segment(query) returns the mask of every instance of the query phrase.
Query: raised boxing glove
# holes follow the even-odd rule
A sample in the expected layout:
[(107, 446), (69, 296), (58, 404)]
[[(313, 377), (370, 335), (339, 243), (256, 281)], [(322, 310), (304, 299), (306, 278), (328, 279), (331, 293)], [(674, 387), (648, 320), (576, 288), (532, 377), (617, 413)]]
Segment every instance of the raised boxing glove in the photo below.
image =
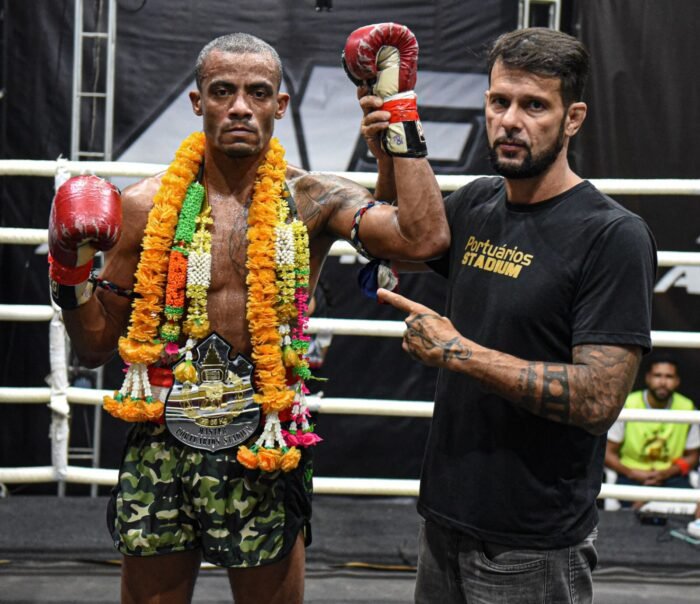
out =
[(95, 252), (110, 250), (118, 241), (121, 231), (121, 199), (118, 188), (97, 176), (76, 176), (68, 180), (57, 190), (52, 203), (48, 228), (51, 295), (57, 305), (64, 309), (74, 309), (87, 301), (92, 293), (89, 280)]
[(380, 23), (360, 28), (351, 33), (347, 40), (342, 57), (343, 66), (350, 79), (357, 85), (367, 84), (373, 93), (385, 101), (382, 109), (391, 112), (390, 125), (382, 136), (382, 147), (389, 155), (407, 157), (423, 157), (428, 154), (421, 123), (418, 115), (416, 95), (413, 89), (415, 85), (418, 54), (418, 44), (412, 32), (405, 26), (394, 23)]

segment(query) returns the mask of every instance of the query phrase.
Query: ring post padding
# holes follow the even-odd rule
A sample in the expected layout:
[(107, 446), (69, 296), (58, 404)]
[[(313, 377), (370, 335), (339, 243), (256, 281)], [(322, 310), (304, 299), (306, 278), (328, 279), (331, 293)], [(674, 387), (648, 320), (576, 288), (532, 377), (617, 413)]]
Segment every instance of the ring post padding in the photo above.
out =
[(49, 379), (50, 391), (50, 400), (48, 405), (52, 412), (52, 417), (50, 429), (52, 463), (55, 470), (57, 480), (64, 480), (66, 476), (66, 469), (68, 465), (68, 452), (70, 431), (68, 421), (70, 409), (67, 398), (68, 378), (66, 355), (66, 334), (60, 312), (56, 311), (50, 323), (49, 330), (49, 347), (51, 374)]

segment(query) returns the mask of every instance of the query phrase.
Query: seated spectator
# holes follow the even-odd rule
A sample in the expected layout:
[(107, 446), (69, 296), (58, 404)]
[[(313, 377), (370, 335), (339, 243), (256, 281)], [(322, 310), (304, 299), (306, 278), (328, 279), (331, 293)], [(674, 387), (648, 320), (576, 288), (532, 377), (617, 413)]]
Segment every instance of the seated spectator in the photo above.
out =
[[(609, 429), (605, 461), (606, 466), (616, 472), (618, 484), (691, 488), (688, 474), (697, 467), (700, 450), (700, 430), (697, 424), (649, 422), (627, 422), (619, 420)], [(646, 389), (633, 392), (626, 399), (625, 409), (648, 409), (695, 410), (693, 402), (676, 391), (680, 383), (677, 364), (670, 356), (655, 356), (650, 359), (645, 377)], [(622, 507), (630, 507), (631, 502), (621, 502)], [(634, 507), (639, 508), (644, 502), (635, 502)]]

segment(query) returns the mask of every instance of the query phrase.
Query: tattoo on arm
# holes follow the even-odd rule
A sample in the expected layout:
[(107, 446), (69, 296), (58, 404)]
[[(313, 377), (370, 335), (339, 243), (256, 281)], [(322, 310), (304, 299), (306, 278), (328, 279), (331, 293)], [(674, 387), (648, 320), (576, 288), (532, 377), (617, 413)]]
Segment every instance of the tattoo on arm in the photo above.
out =
[(465, 361), (470, 359), (472, 355), (471, 349), (464, 345), (460, 338), (456, 337), (447, 341), (442, 344), (443, 354), (443, 361), (446, 363), (451, 360)]
[(574, 348), (573, 357), (576, 385), (577, 393), (572, 386), (572, 397), (571, 422), (597, 433), (604, 433), (616, 419), (633, 384), (639, 365), (641, 350), (637, 347), (630, 347), (599, 345), (583, 345)]
[(543, 387), (541, 413), (548, 418), (563, 423), (568, 423), (570, 414), (570, 393), (567, 368), (565, 365), (544, 363), (543, 366)]
[(331, 183), (320, 191), (316, 200), (319, 205), (335, 205), (340, 208), (352, 208), (372, 199), (368, 191), (358, 189), (343, 182)]
[[(570, 393), (568, 369), (566, 365), (561, 364), (530, 362), (520, 372), (517, 385), (520, 395), (517, 402), (533, 413), (561, 423), (568, 423), (570, 411)], [(541, 383), (541, 390), (538, 390), (538, 383)]]
[(518, 389), (522, 394), (520, 400), (524, 406), (536, 414), (540, 414), (540, 403), (537, 394), (537, 370), (536, 372), (537, 363), (531, 362), (527, 366), (521, 370), (518, 385)]
[(321, 207), (318, 203), (314, 203), (307, 206), (307, 211), (305, 212), (303, 217), (304, 221), (313, 224), (317, 219), (321, 213)]
[(446, 363), (452, 360), (466, 361), (470, 359), (472, 355), (472, 350), (457, 336), (448, 340), (442, 340), (438, 338), (428, 336), (425, 331), (422, 322), (438, 319), (442, 319), (439, 315), (428, 313), (423, 313), (417, 315), (407, 323), (408, 328), (407, 335), (409, 340), (414, 337), (420, 340), (422, 347), (426, 350), (431, 350), (437, 348), (442, 351), (442, 360)]
[(600, 345), (582, 345), (574, 348), (573, 364), (531, 362), (519, 372), (517, 383), (517, 395), (511, 399), (534, 414), (560, 423), (576, 425), (595, 434), (603, 434), (616, 419), (633, 382), (639, 364), (640, 352), (638, 348)]
[(370, 193), (357, 185), (332, 176), (319, 177), (307, 174), (290, 183), (300, 214), (310, 231), (325, 229), (325, 223), (336, 210), (358, 207), (372, 199)]

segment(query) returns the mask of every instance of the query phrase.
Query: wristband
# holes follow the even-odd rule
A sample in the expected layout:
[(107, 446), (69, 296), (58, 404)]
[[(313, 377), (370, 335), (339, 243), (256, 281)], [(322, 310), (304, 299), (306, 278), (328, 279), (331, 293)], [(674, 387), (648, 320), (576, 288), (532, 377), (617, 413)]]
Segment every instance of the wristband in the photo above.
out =
[(87, 280), (75, 285), (64, 285), (50, 278), (49, 279), (50, 291), (52, 299), (57, 306), (64, 310), (73, 310), (84, 304), (89, 300), (93, 293), (94, 285), (91, 280)]
[(95, 286), (103, 289), (121, 297), (125, 297), (131, 299), (140, 298), (141, 294), (135, 293), (133, 289), (129, 289), (123, 288), (105, 279), (95, 277), (91, 277), (90, 280)]
[(375, 258), (369, 254), (363, 245), (360, 239), (359, 232), (360, 223), (365, 213), (370, 209), (378, 205), (389, 205), (386, 201), (371, 201), (359, 208), (356, 212), (353, 218), (350, 234), (351, 236), (351, 241), (357, 252), (369, 260), (374, 260)]
[(49, 271), (50, 278), (54, 281), (62, 285), (73, 286), (81, 284), (89, 279), (93, 265), (93, 258), (84, 265), (73, 267), (67, 267), (54, 260), (49, 253), (48, 260), (50, 266)]
[(357, 252), (371, 261), (358, 272), (358, 283), (363, 294), (372, 299), (377, 299), (377, 289), (381, 287), (390, 291), (397, 291), (399, 282), (398, 274), (392, 267), (390, 262), (375, 258), (366, 251), (359, 237), (359, 229), (362, 218), (368, 210), (379, 205), (392, 205), (383, 201), (373, 200), (362, 206), (355, 213), (351, 227), (351, 241)]
[(691, 469), (690, 464), (683, 458), (678, 458), (672, 461), (673, 464), (680, 468), (681, 473), (683, 476), (687, 476)]
[(381, 109), (391, 113), (389, 123), (410, 122), (414, 122), (419, 120), (416, 98), (413, 96), (409, 98), (400, 98), (390, 97), (390, 100), (385, 101)]

